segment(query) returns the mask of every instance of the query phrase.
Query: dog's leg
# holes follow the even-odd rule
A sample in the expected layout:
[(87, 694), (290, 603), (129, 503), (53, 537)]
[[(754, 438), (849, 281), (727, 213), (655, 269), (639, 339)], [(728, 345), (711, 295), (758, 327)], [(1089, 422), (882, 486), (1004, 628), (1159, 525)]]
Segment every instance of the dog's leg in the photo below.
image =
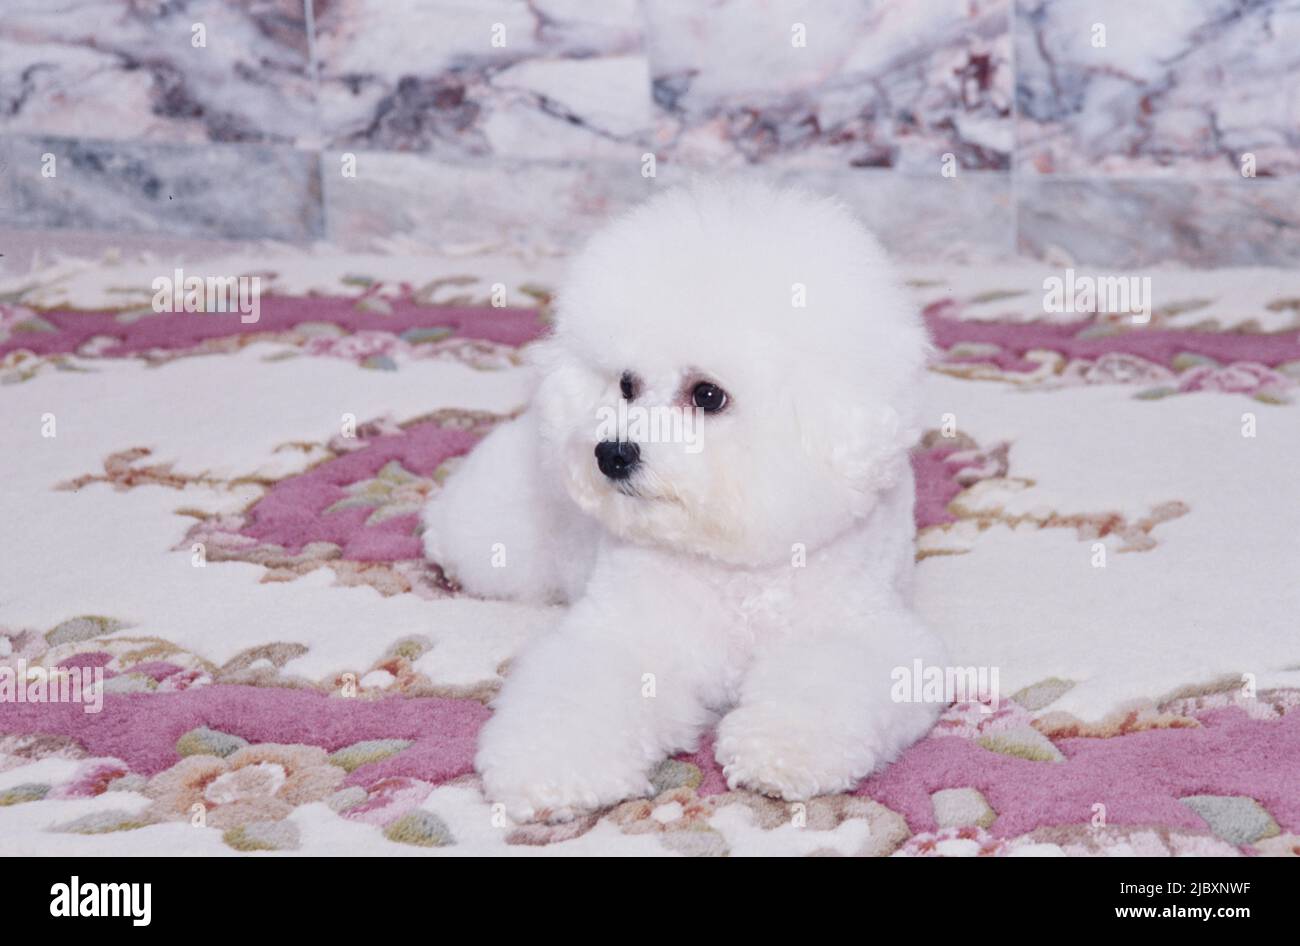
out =
[(759, 652), (743, 680), (738, 704), (719, 724), (715, 754), (733, 788), (745, 787), (790, 800), (804, 800), (816, 795), (847, 791), (861, 778), (892, 760), (898, 753), (927, 732), (943, 707), (940, 703), (895, 702), (891, 674), (896, 667), (911, 669), (916, 658), (931, 666), (943, 665), (942, 646), (912, 613), (900, 610), (869, 618), (868, 627), (850, 632), (840, 630), (793, 636)]
[(700, 732), (717, 717), (707, 708), (720, 702), (725, 642), (698, 632), (714, 618), (707, 595), (655, 570), (652, 552), (631, 550), (602, 554), (586, 596), (573, 607), (556, 631), (534, 641), (514, 662), (481, 737), (476, 761), (488, 800), (502, 804), (515, 820), (560, 820), (651, 791), (648, 774), (668, 753), (693, 749)]
[(562, 492), (540, 461), (536, 412), (531, 409), (519, 417), (498, 427), (480, 442), (423, 511), (425, 554), (471, 594), (538, 603), (572, 600), (580, 593), (591, 567), (596, 540), (595, 527)]

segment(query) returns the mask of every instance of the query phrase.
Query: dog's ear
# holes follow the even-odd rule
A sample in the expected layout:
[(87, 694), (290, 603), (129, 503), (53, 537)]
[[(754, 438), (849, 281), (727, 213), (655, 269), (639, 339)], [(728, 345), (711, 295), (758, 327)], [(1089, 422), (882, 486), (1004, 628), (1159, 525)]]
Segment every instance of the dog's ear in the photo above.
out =
[(908, 451), (920, 434), (910, 415), (906, 416), (895, 407), (883, 404), (852, 403), (826, 398), (822, 403), (824, 409), (814, 417), (800, 416), (804, 448), (814, 459), (824, 463), (849, 490), (854, 515), (866, 514), (875, 506), (878, 494), (898, 484), (906, 474), (910, 460)]
[(538, 382), (532, 398), (533, 408), (539, 415), (541, 435), (544, 441), (562, 442), (568, 434), (567, 428), (582, 400), (583, 394), (580, 373), (564, 341), (556, 336), (550, 336), (530, 346), (527, 361), (537, 370)]
[(863, 496), (865, 509), (873, 506), (877, 494), (898, 484), (909, 462), (908, 451), (920, 432), (893, 407), (881, 405), (873, 407), (855, 405), (841, 409), (840, 428), (842, 432), (832, 447), (830, 460), (832, 466), (845, 480), (854, 492)]

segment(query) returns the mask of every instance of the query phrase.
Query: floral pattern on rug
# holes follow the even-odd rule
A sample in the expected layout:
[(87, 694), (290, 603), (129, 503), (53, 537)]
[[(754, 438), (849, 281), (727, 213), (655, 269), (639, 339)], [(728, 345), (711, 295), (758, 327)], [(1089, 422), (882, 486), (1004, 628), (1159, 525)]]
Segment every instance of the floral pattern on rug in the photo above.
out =
[[(656, 768), (653, 798), (631, 800), (561, 825), (515, 825), (483, 800), (472, 762), (475, 739), (501, 676), (450, 685), (421, 661), (436, 648), (423, 634), (373, 641), (359, 628), (356, 660), (319, 675), (297, 670), (307, 646), (284, 640), (270, 621), (259, 642), (226, 657), (135, 630), (131, 613), (93, 614), (72, 599), (62, 620), (49, 625), (0, 627), (0, 668), (20, 672), (90, 669), (104, 677), (103, 712), (88, 715), (78, 704), (0, 701), (0, 810), (31, 830), (29, 846), (51, 836), (79, 838), (86, 852), (110, 852), (123, 837), (148, 838), (179, 827), (230, 852), (315, 852), (342, 837), (368, 853), (460, 851), (649, 852), (704, 856), (775, 853), (919, 856), (1300, 855), (1300, 688), (1248, 689), (1236, 677), (1193, 686), (1086, 721), (1054, 708), (1077, 682), (1047, 677), (995, 705), (950, 705), (930, 734), (852, 792), (793, 805), (727, 787), (708, 742)], [(423, 604), (461, 600), (458, 588), (421, 555), (418, 510), (480, 438), (512, 412), (457, 407), (364, 420), (349, 432), (282, 445), (305, 461), (288, 474), (236, 477), (178, 469), (135, 440), (122, 442), (93, 469), (54, 479), (47, 489), (93, 497), (104, 509), (138, 491), (175, 492), (176, 529), (155, 551), (197, 557), (208, 570), (253, 566), (261, 584), (307, 583), (324, 575), (327, 584)], [(12, 302), (0, 306), (0, 381), (28, 383), (54, 371), (89, 375), (110, 361), (133, 359), (154, 367), (202, 355), (233, 357), (257, 342), (278, 344), (273, 361), (319, 358), (386, 372), (426, 359), (504, 373), (521, 364), (520, 348), (545, 330), (545, 311), (430, 305), (416, 290), (385, 297), (370, 281), (356, 298), (268, 297), (254, 327), (227, 315), (41, 311)], [(1254, 402), (1287, 404), (1300, 377), (1300, 333), (1139, 328), (1101, 321), (1060, 324), (969, 320), (956, 300), (925, 310), (939, 352), (934, 371), (964, 381), (993, 381), (1042, 392), (1094, 385), (1127, 385), (1144, 400), (1200, 392), (1240, 394)], [(934, 428), (916, 449), (918, 558), (967, 554), (982, 532), (1062, 530), (1082, 542), (1113, 538), (1119, 551), (1150, 553), (1195, 509), (1171, 486), (1139, 513), (1059, 508), (1009, 514), (1010, 500), (1034, 483), (1017, 468), (1018, 443)], [(249, 493), (239, 508), (215, 512), (191, 507), (182, 495), (192, 489)]]
[[(564, 824), (516, 825), (483, 805), (502, 846), (561, 846), (598, 829), (651, 838), (670, 852), (706, 857), (731, 853), (741, 829), (809, 839), (808, 854), (995, 856), (1033, 854), (1178, 856), (1300, 853), (1300, 804), (1289, 786), (1291, 762), (1275, 753), (1244, 774), (1227, 745), (1300, 749), (1300, 691), (1284, 690), (1248, 697), (1238, 691), (1175, 700), (1154, 709), (1180, 720), (1179, 727), (1088, 738), (1044, 735), (1014, 700), (991, 713), (974, 704), (950, 706), (931, 735), (853, 793), (793, 804), (727, 788), (707, 742), (699, 752), (663, 762), (652, 776), (655, 793)], [(317, 804), (391, 842), (419, 847), (456, 846), (455, 810), (439, 789), (479, 790), (471, 765), (474, 735), (488, 712), (475, 701), (402, 697), (372, 700), (198, 681), (175, 691), (109, 695), (100, 720), (61, 705), (1, 716), (0, 774), (53, 758), (66, 762), (61, 778), (13, 783), (0, 792), (0, 807), (93, 797), (122, 804), (51, 826), (52, 832), (101, 835), (176, 821), (216, 833), (234, 850), (298, 850), (302, 841), (295, 813)], [(1186, 764), (1149, 784), (1129, 777), (1127, 767), (1190, 754)], [(1242, 791), (1248, 778), (1270, 786), (1254, 795)], [(148, 722), (133, 729), (116, 725), (147, 712)], [(17, 732), (39, 721), (43, 732)], [(1161, 746), (1162, 733), (1181, 734)]]
[(418, 511), (473, 444), (503, 418), (481, 412), (445, 411), (399, 425), (387, 418), (361, 425), (352, 437), (336, 436), (327, 446), (327, 457), (303, 474), (279, 480), (241, 514), (201, 518), (177, 547), (200, 551), (210, 562), (245, 561), (266, 567), (265, 581), (288, 581), (321, 567), (330, 568), (343, 585), (365, 584), (386, 595), (412, 592), (425, 597), (440, 597), (454, 590), (438, 566), (423, 559), (419, 537)]
[(953, 299), (928, 305), (924, 316), (941, 353), (931, 369), (963, 379), (1001, 381), (1030, 389), (1105, 384), (1132, 385), (1138, 398), (1153, 400), (1173, 395), (1205, 391), (1245, 394), (1262, 403), (1289, 402), (1300, 381), (1300, 332), (1254, 333), (1221, 333), (1131, 326), (1121, 322), (1088, 320), (1060, 325), (978, 322), (963, 318), (962, 305)]
[(478, 370), (496, 370), (520, 365), (519, 347), (538, 336), (547, 324), (546, 310), (432, 306), (407, 285), (396, 287), (396, 295), (379, 295), (380, 285), (375, 283), (360, 296), (309, 298), (270, 296), (263, 300), (256, 323), (243, 323), (238, 312), (158, 313), (149, 308), (92, 313), (63, 310), (40, 311), (20, 304), (0, 303), (0, 384), (20, 383), (48, 370), (86, 370), (82, 362), (106, 358), (138, 357), (153, 366), (196, 355), (231, 354), (256, 343), (284, 346), (269, 358), (326, 357), (345, 359), (363, 368), (390, 371), (411, 360), (430, 359), (454, 361)]
[[(237, 313), (157, 313), (145, 308), (107, 314), (35, 310), (18, 304), (0, 304), (0, 383), (26, 381), (44, 369), (81, 370), (73, 358), (140, 357), (156, 364), (191, 355), (231, 352), (260, 341), (289, 346), (273, 358), (312, 356), (345, 358), (365, 368), (390, 371), (415, 358), (449, 359), (484, 371), (520, 365), (519, 347), (545, 331), (549, 310), (452, 308), (429, 305), (429, 292), (358, 278), (366, 288), (360, 296), (310, 298), (268, 296), (257, 324), (243, 324)], [(1158, 313), (1150, 325), (1135, 326), (1118, 319), (1097, 318), (1062, 324), (976, 321), (967, 317), (960, 300), (947, 299), (927, 305), (924, 316), (941, 354), (933, 369), (970, 380), (996, 380), (1028, 387), (1110, 384), (1134, 385), (1137, 398), (1156, 399), (1174, 394), (1209, 391), (1247, 394), (1263, 402), (1287, 401), (1300, 382), (1300, 330), (1260, 333), (1164, 328)], [(536, 289), (537, 298), (549, 305), (549, 293)], [(1276, 300), (1278, 307), (1295, 300)]]
[[(386, 595), (413, 593), (433, 599), (456, 591), (437, 565), (422, 558), (418, 511), (477, 441), (505, 417), (485, 413), (449, 410), (403, 423), (385, 417), (360, 425), (352, 436), (336, 436), (325, 445), (308, 445), (320, 459), (306, 472), (268, 483), (254, 483), (263, 493), (242, 512), (215, 516), (192, 512), (198, 520), (175, 547), (214, 562), (241, 561), (265, 567), (264, 581), (289, 581), (320, 568), (330, 568), (341, 585), (367, 585)], [(1186, 506), (1174, 500), (1155, 507), (1149, 515), (1131, 522), (1114, 513), (1053, 512), (1012, 516), (996, 504), (1029, 484), (1025, 479), (1010, 476), (1010, 443), (983, 449), (968, 434), (927, 431), (912, 456), (917, 485), (918, 558), (942, 554), (962, 554), (973, 535), (996, 525), (1074, 529), (1081, 542), (1115, 534), (1123, 539), (1122, 552), (1154, 548), (1153, 528), (1186, 513)], [(97, 481), (122, 489), (159, 484), (179, 489), (198, 479), (179, 475), (166, 465), (148, 464), (149, 450), (139, 448), (115, 453), (105, 460), (103, 474), (87, 474), (57, 485), (59, 489), (76, 490)]]
[(394, 694), (472, 699), (484, 703), (497, 691), (496, 682), (475, 686), (436, 684), (413, 665), (434, 647), (427, 637), (414, 636), (396, 640), (373, 662), (333, 673), (321, 679), (309, 679), (286, 670), (286, 665), (307, 650), (302, 644), (273, 642), (245, 649), (221, 664), (158, 637), (130, 635), (130, 624), (99, 616), (77, 616), (44, 633), (0, 628), (0, 668), (54, 671), (85, 667), (102, 672), (105, 694), (178, 692), (197, 685), (222, 684), (307, 689), (370, 700)]

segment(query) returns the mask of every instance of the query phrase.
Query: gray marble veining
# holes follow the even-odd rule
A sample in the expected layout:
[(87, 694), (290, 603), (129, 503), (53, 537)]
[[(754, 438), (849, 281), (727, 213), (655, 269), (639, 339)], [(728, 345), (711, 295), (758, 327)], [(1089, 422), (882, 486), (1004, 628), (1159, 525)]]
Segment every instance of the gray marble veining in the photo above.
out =
[(926, 172), (937, 169), (944, 154), (952, 154), (963, 169), (1004, 169), (1009, 166), (1012, 142), (1009, 0), (876, 0), (797, 0), (789, 2), (646, 0), (648, 44), (657, 110), (656, 146), (680, 162), (722, 165), (773, 163), (814, 168), (890, 167)]
[(1025, 172), (1120, 176), (1241, 177), (1244, 155), (1252, 155), (1256, 176), (1282, 176), (1300, 172), (1300, 3), (1295, 0), (1090, 0), (1018, 0), (1016, 50), (1018, 124), (1017, 167)]
[(636, 0), (603, 0), (599, 4), (574, 0), (407, 0), (396, 9), (384, 0), (332, 0), (317, 17), (315, 46), (320, 72), (320, 106), (323, 137), (330, 147), (429, 152), (440, 158), (570, 160), (610, 156), (626, 144), (647, 139), (650, 126), (649, 78), (643, 49), (642, 22)]
[(1200, 266), (1253, 265), (1294, 266), (1300, 259), (1300, 178), (1261, 178), (1244, 182), (1206, 178), (1129, 180), (1124, 178), (1058, 179), (1047, 175), (1020, 180), (1017, 206), (1019, 250), (1031, 257), (1071, 258), (1077, 262), (1120, 267), (1136, 267), (1173, 259)]
[(7, 197), (0, 199), (0, 223), (20, 222), (30, 228), (71, 228), (236, 239), (272, 239), (306, 243), (323, 236), (323, 213), (318, 160), (314, 154), (296, 149), (253, 145), (195, 148), (185, 146), (43, 137), (7, 139), (0, 153), (5, 154)]
[(180, 142), (313, 143), (316, 132), (308, 39), (303, 0), (4, 0), (0, 20), (0, 134), (48, 134), (93, 138)]
[[(566, 252), (607, 215), (693, 172), (758, 172), (842, 196), (904, 257), (966, 259), (1018, 252), (1107, 265), (1138, 265), (1171, 258), (1193, 263), (1300, 263), (1300, 0), (47, 0), (0, 0), (0, 226), (336, 242), (347, 247), (507, 248), (524, 256)], [(57, 178), (38, 173), (47, 152), (58, 156)], [(642, 176), (646, 153), (654, 154), (656, 178)]]

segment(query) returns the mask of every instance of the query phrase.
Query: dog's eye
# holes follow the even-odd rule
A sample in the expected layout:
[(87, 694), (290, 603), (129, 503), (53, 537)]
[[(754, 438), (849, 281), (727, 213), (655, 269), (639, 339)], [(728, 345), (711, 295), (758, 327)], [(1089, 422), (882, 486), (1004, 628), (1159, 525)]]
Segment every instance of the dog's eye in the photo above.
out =
[(620, 380), (620, 389), (623, 397), (627, 400), (632, 400), (635, 395), (635, 380), (633, 376), (630, 372), (624, 372)]
[(692, 403), (697, 407), (708, 413), (715, 413), (723, 409), (728, 401), (728, 396), (724, 390), (710, 382), (701, 382), (692, 389)]

